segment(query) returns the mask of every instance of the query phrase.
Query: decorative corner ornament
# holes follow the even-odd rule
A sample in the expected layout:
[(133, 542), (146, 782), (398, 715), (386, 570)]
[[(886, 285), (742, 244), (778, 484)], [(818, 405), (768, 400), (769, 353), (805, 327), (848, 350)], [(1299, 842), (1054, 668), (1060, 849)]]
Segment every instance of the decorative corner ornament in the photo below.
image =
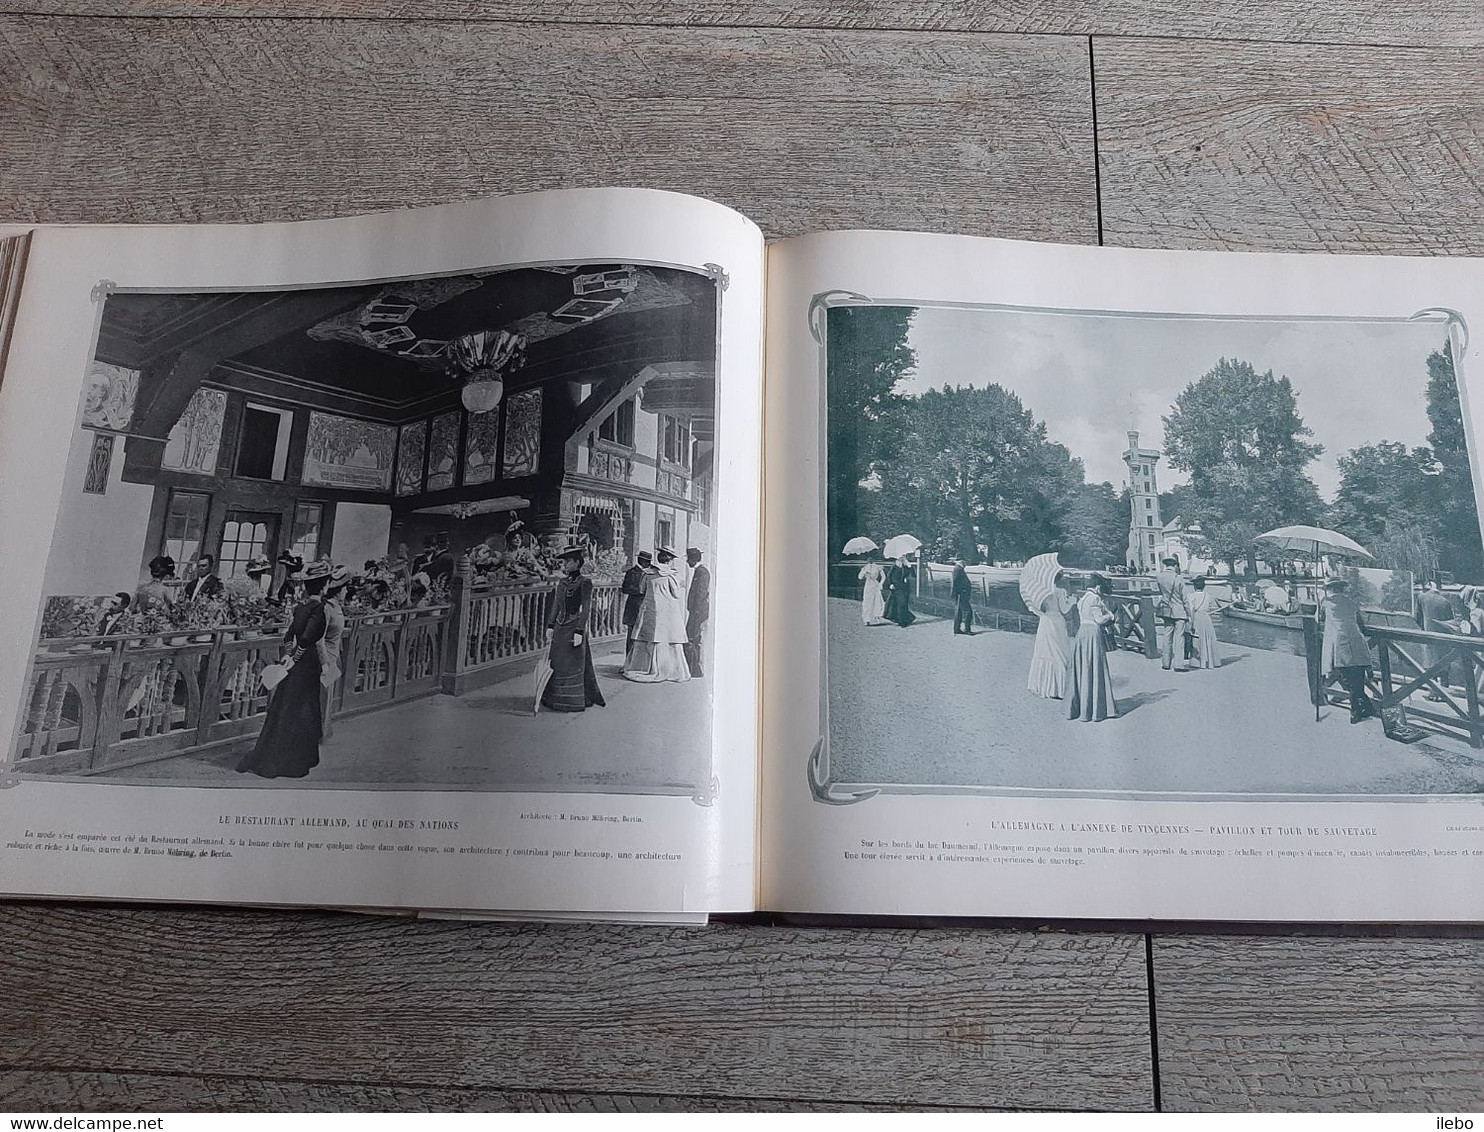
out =
[(1464, 317), (1459, 311), (1448, 308), (1434, 307), (1421, 310), (1411, 316), (1408, 321), (1441, 320), (1445, 322), (1445, 329), (1454, 350), (1454, 364), (1456, 368), (1461, 366), (1462, 356), (1467, 349), (1469, 342), (1468, 326)]
[(839, 306), (869, 305), (872, 301), (869, 297), (859, 293), (843, 290), (835, 290), (815, 294), (810, 301), (807, 313), (807, 319), (811, 335), (819, 346), (824, 346), (824, 313), (832, 307)]
[(719, 779), (714, 776), (692, 796), (692, 800), (695, 804), (705, 807), (711, 807), (719, 796)]
[(90, 301), (96, 304), (105, 300), (117, 290), (117, 284), (111, 280), (104, 279), (97, 282), (90, 292)]
[(807, 775), (810, 791), (816, 801), (828, 805), (847, 805), (865, 801), (881, 792), (874, 788), (862, 791), (836, 792), (829, 780), (828, 756), (825, 739), (822, 735), (813, 749), (807, 763)]
[(714, 279), (719, 285), (720, 290), (724, 292), (728, 289), (730, 281), (729, 275), (721, 265), (707, 261), (702, 267), (706, 274)]

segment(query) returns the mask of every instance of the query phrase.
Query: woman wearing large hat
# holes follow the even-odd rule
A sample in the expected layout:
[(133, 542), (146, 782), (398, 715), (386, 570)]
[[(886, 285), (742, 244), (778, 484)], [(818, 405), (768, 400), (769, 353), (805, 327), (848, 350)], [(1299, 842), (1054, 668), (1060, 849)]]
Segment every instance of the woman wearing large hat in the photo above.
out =
[(541, 705), (555, 711), (580, 712), (591, 706), (607, 706), (598, 684), (591, 654), (589, 635), (589, 619), (593, 589), (592, 581), (581, 574), (586, 549), (577, 545), (569, 545), (559, 552), (563, 574), (556, 587), (545, 623), (551, 634), (548, 658), (551, 674), (541, 697)]
[(239, 772), (251, 772), (265, 778), (304, 777), (318, 762), (324, 719), (321, 679), (322, 663), (318, 645), (325, 636), (328, 622), (323, 596), (333, 571), (328, 561), (316, 561), (305, 566), (299, 579), (306, 597), (297, 607), (284, 641), (288, 652), (282, 663), (289, 669), (273, 690), (264, 722), (253, 750), (243, 758), (236, 768)]
[(687, 592), (686, 580), (677, 568), (675, 552), (667, 547), (658, 547), (655, 553), (655, 570), (644, 578), (644, 593), (633, 640), (626, 653), (623, 674), (627, 679), (638, 682), (683, 682), (692, 678), (683, 648), (688, 641), (686, 604)]

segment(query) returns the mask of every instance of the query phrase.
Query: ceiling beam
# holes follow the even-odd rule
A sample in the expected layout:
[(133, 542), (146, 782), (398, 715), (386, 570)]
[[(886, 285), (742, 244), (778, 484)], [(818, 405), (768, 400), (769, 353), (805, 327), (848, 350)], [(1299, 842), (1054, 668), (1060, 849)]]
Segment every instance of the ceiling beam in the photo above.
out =
[(247, 317), (238, 318), (214, 332), (199, 337), (193, 345), (174, 354), (161, 357), (142, 369), (130, 437), (126, 438), (123, 478), (130, 482), (150, 482), (158, 470), (169, 433), (206, 376), (221, 362), (252, 348), (305, 328), (346, 305), (349, 297), (345, 290), (306, 290), (281, 293)]

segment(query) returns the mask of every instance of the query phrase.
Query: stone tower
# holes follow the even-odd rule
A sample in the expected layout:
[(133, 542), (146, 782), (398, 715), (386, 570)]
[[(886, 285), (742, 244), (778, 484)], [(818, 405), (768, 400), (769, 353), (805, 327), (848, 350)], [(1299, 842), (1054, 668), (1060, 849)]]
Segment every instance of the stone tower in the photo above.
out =
[(1127, 465), (1131, 518), (1126, 564), (1132, 570), (1152, 570), (1158, 568), (1157, 548), (1162, 539), (1163, 521), (1160, 509), (1156, 471), (1157, 463), (1161, 455), (1160, 451), (1139, 448), (1139, 432), (1130, 430), (1127, 434), (1128, 446), (1122, 457)]

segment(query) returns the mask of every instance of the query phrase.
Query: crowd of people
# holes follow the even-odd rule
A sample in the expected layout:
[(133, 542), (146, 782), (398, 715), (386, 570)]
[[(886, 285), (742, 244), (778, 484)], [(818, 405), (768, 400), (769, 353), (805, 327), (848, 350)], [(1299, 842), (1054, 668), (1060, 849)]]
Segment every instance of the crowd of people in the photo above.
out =
[[(1118, 707), (1112, 689), (1108, 655), (1118, 647), (1112, 630), (1117, 618), (1109, 603), (1113, 582), (1103, 574), (1092, 574), (1076, 597), (1070, 575), (1063, 571), (1056, 576), (1052, 591), (1037, 610), (1038, 625), (1027, 687), (1031, 694), (1065, 701), (1068, 718), (1094, 722), (1118, 716)], [(1177, 559), (1165, 558), (1156, 577), (1152, 599), (1162, 669), (1173, 671), (1220, 668), (1222, 657), (1213, 619), (1218, 606), (1202, 575), (1189, 578), (1180, 572)]]
[[(1026, 684), (1031, 695), (1062, 701), (1068, 719), (1092, 722), (1118, 717), (1119, 709), (1112, 685), (1109, 656), (1118, 646), (1112, 630), (1116, 620), (1111, 577), (1101, 573), (1083, 575), (1060, 571), (1050, 592), (1034, 610), (1038, 622)], [(1296, 570), (1286, 584), (1251, 585), (1238, 592), (1238, 608), (1280, 614), (1315, 613), (1320, 649), (1318, 672), (1324, 684), (1339, 684), (1346, 691), (1352, 724), (1381, 714), (1369, 686), (1375, 656), (1366, 617), (1345, 576), (1323, 578), (1322, 570)], [(1223, 648), (1216, 631), (1216, 614), (1223, 608), (1205, 575), (1186, 575), (1175, 557), (1165, 557), (1147, 597), (1152, 603), (1162, 669), (1175, 672), (1221, 668)], [(1412, 611), (1418, 628), (1433, 634), (1484, 637), (1484, 586), (1464, 585), (1448, 592), (1435, 579), (1415, 586)], [(907, 557), (887, 562), (873, 555), (856, 572), (861, 586), (860, 615), (865, 625), (912, 625), (913, 566)], [(1484, 659), (1473, 661), (1462, 651), (1440, 642), (1413, 643), (1407, 656), (1422, 667), (1407, 678), (1436, 670), (1414, 693), (1434, 702), (1471, 691), (1484, 699)], [(950, 592), (954, 604), (953, 634), (974, 634), (973, 587), (962, 559), (954, 562)], [(1306, 605), (1302, 587), (1313, 584), (1317, 601)]]
[[(446, 543), (429, 539), (418, 556), (402, 554), (365, 562), (360, 574), (324, 558), (306, 563), (292, 552), (280, 555), (276, 563), (260, 556), (245, 564), (242, 577), (222, 580), (213, 554), (201, 553), (180, 580), (173, 557), (160, 555), (148, 562), (149, 579), (134, 592), (118, 591), (92, 628), (99, 637), (137, 634), (141, 625), (177, 621), (186, 607), (216, 602), (218, 622), (225, 625), (251, 601), (260, 602), (266, 621), (287, 619), (282, 661), (265, 673), (264, 685), (272, 687), (263, 729), (236, 769), (268, 778), (305, 776), (319, 761), (319, 745), (330, 734), (332, 690), (339, 678), (340, 643), (347, 617), (389, 608), (419, 607), (445, 600), (457, 564)], [(626, 637), (622, 676), (637, 683), (685, 682), (703, 676), (704, 637), (710, 617), (711, 578), (700, 548), (687, 548), (684, 562), (667, 546), (640, 553), (620, 584)], [(556, 577), (545, 620), (548, 677), (540, 696), (541, 707), (569, 713), (606, 704), (592, 661), (591, 641), (594, 583), (583, 571), (592, 549), (576, 543), (553, 551), (532, 540), (508, 544), (500, 563), (521, 562), (532, 578)]]
[[(1108, 576), (1095, 573), (1078, 584), (1066, 570), (1054, 576), (1052, 590), (1032, 612), (1039, 618), (1026, 687), (1035, 696), (1063, 701), (1069, 719), (1093, 722), (1118, 716), (1107, 655), (1118, 648), (1113, 630), (1117, 615), (1111, 609), (1112, 582)], [(1221, 648), (1216, 636), (1214, 617), (1218, 607), (1204, 576), (1188, 578), (1180, 572), (1177, 559), (1166, 557), (1155, 579), (1154, 608), (1163, 667), (1168, 670), (1211, 669), (1221, 667)], [(856, 574), (862, 585), (861, 618), (867, 626), (891, 622), (904, 627), (916, 620), (910, 607), (913, 573), (906, 556), (887, 566), (873, 557)], [(950, 592), (954, 602), (953, 634), (973, 635), (973, 588), (963, 559), (954, 562)]]
[(858, 573), (858, 578), (863, 584), (861, 610), (864, 623), (869, 626), (891, 622), (903, 628), (911, 625), (916, 619), (911, 609), (911, 598), (914, 573), (908, 557), (904, 555), (887, 564), (873, 550)]
[[(672, 549), (662, 546), (653, 551), (641, 551), (619, 585), (624, 601), (622, 620), (626, 633), (624, 658), (621, 669), (622, 678), (639, 683), (685, 682), (703, 676), (704, 633), (710, 617), (711, 578), (700, 548), (688, 548), (683, 566)], [(559, 551), (563, 571), (545, 621), (550, 634), (546, 668), (549, 674), (541, 694), (540, 705), (554, 711), (575, 712), (606, 704), (591, 657), (590, 628), (593, 582), (582, 573), (587, 550), (574, 544)]]
[[(330, 693), (339, 677), (339, 641), (345, 625), (345, 594), (353, 579), (347, 568), (318, 561), (305, 565), (299, 575), (299, 600), (286, 633), (282, 675), (275, 681), (262, 729), (253, 747), (236, 768), (268, 778), (305, 776), (319, 761), (319, 744), (330, 735)], [(674, 551), (662, 546), (653, 554), (642, 552), (624, 586), (627, 636), (623, 676), (638, 682), (685, 681), (702, 675), (702, 644), (710, 610), (710, 576), (698, 548), (687, 550), (688, 571), (681, 573)], [(573, 544), (553, 552), (562, 572), (550, 600), (545, 623), (548, 634), (545, 676), (539, 703), (551, 711), (577, 712), (606, 703), (592, 659), (591, 625), (594, 584), (582, 571), (590, 548)], [(414, 562), (433, 588), (452, 571), (451, 558), (436, 547), (428, 562)]]

